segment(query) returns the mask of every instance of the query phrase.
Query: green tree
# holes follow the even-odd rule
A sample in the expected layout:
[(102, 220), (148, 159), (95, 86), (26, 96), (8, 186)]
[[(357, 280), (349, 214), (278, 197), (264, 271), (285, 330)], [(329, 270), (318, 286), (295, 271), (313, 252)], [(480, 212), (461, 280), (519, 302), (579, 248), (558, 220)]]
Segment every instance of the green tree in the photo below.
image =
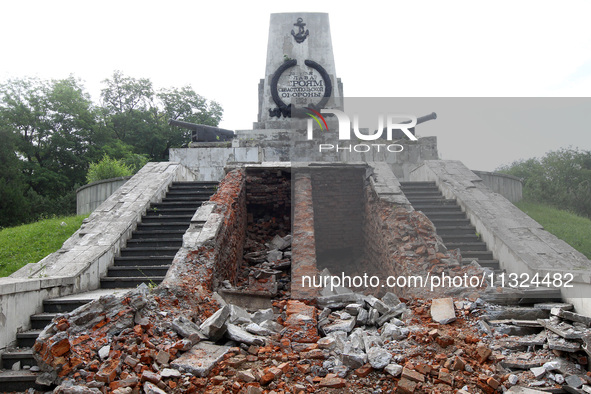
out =
[(180, 147), (190, 141), (190, 131), (174, 127), (168, 126), (168, 118), (181, 119), (192, 122), (216, 126), (222, 118), (223, 110), (218, 103), (207, 100), (198, 94), (189, 86), (178, 88), (162, 89), (156, 92), (149, 79), (138, 79), (126, 76), (119, 71), (115, 71), (112, 77), (103, 81), (105, 87), (101, 93), (101, 103), (103, 118), (102, 124), (106, 129), (111, 131), (113, 136), (131, 148), (134, 153), (147, 155), (152, 161), (163, 161), (168, 159), (168, 150), (173, 147)]
[(591, 152), (568, 148), (564, 148), (547, 153), (542, 159), (535, 158), (516, 162), (508, 166), (501, 167), (499, 171), (522, 178), (524, 185), (524, 198), (536, 202), (548, 203), (559, 208), (570, 210), (579, 214), (591, 217)]
[(94, 109), (90, 98), (79, 81), (72, 77), (62, 80), (44, 81), (34, 78), (10, 80), (0, 86), (0, 116), (3, 124), (17, 136), (16, 149), (22, 161), (22, 170), (31, 189), (39, 195), (56, 198), (71, 190), (76, 185), (83, 184), (88, 166), (87, 155), (96, 149), (92, 144), (92, 136), (95, 125)]

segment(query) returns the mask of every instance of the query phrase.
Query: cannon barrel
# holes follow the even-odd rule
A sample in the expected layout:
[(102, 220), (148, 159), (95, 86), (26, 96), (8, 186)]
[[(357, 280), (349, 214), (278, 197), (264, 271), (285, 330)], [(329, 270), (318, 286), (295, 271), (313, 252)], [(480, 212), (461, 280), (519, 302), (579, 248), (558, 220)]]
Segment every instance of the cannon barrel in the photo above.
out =
[[(428, 121), (431, 120), (437, 119), (437, 115), (434, 111), (430, 114), (419, 117), (417, 117), (416, 125), (415, 126)], [(400, 139), (405, 137), (405, 134), (400, 130), (392, 130), (393, 134), (392, 135), (394, 139)], [(415, 134), (415, 129), (414, 127), (408, 129), (414, 136)], [(412, 123), (410, 122), (412, 121), (408, 120), (400, 123), (401, 124), (405, 124)], [(387, 132), (387, 128), (383, 128), (383, 132)]]
[(207, 125), (196, 124), (172, 119), (169, 118), (168, 125), (180, 127), (192, 130), (192, 142), (216, 142), (232, 140), (235, 136), (234, 131)]
[(417, 122), (416, 124), (418, 125), (422, 123), (426, 122), (430, 120), (434, 120), (437, 119), (437, 115), (435, 112), (431, 112), (433, 113), (423, 116), (417, 118)]

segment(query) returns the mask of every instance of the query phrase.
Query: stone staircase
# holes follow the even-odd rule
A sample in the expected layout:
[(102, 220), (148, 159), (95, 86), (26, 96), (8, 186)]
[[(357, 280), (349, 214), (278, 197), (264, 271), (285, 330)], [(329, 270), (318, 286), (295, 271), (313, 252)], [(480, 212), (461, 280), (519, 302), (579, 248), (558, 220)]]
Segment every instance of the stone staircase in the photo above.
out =
[[(190, 223), (192, 217), (196, 210), (215, 193), (217, 182), (174, 182), (162, 202), (152, 204), (127, 242), (127, 246), (121, 250), (120, 256), (115, 258), (114, 265), (110, 267), (106, 276), (100, 279), (101, 289), (96, 291), (58, 298), (45, 300), (42, 313), (30, 316), (31, 329), (17, 334), (17, 348), (6, 352), (2, 355), (0, 367), (6, 370), (0, 372), (0, 392), (22, 391), (35, 386), (36, 372), (36, 363), (33, 357), (32, 348), (39, 334), (58, 314), (71, 311), (103, 295), (110, 294), (123, 294), (144, 282), (149, 286), (161, 283), (169, 268), (176, 253), (182, 244), (182, 238)], [(42, 386), (38, 389), (47, 389)]]
[(494, 259), (492, 252), (487, 249), (486, 243), (482, 242), (476, 230), (454, 199), (445, 199), (434, 182), (401, 182), (401, 186), (404, 193), (416, 211), (422, 211), (434, 224), (439, 235), (448, 249), (460, 249), (462, 258), (471, 260), (476, 258), (481, 266), (500, 272), (499, 260)]
[[(492, 270), (498, 275), (503, 273), (499, 262), (481, 239), (475, 228), (457, 203), (455, 199), (446, 199), (439, 190), (435, 182), (400, 182), (402, 190), (414, 209), (423, 212), (435, 225), (437, 233), (442, 239), (447, 249), (459, 249), (464, 263), (477, 259), (479, 265)], [(561, 302), (561, 294), (559, 289), (543, 287), (536, 288), (510, 289), (512, 291), (491, 293), (482, 297), (487, 301), (507, 305), (529, 305), (539, 302)]]

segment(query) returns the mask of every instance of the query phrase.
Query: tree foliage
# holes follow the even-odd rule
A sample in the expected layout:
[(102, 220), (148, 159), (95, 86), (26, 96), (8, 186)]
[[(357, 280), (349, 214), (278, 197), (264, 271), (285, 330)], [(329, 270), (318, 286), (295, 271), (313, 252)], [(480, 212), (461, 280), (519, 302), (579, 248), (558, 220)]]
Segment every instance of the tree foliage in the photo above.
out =
[(591, 151), (585, 151), (569, 148), (563, 148), (548, 153), (541, 159), (536, 158), (519, 161), (499, 169), (502, 172), (522, 178), (524, 185), (524, 198), (531, 201), (547, 203), (562, 209), (566, 209), (591, 218)]
[(75, 189), (86, 182), (91, 163), (97, 163), (106, 155), (113, 160), (119, 161), (135, 172), (148, 161), (167, 161), (169, 148), (182, 146), (190, 141), (190, 131), (168, 126), (167, 119), (172, 118), (216, 126), (221, 119), (223, 111), (219, 104), (207, 100), (199, 95), (189, 86), (155, 90), (150, 79), (129, 77), (116, 70), (111, 77), (105, 80), (98, 105), (93, 102), (80, 80), (72, 76), (61, 80), (44, 80), (37, 78), (10, 79), (0, 85), (0, 137), (4, 143), (0, 147), (0, 228), (38, 219), (42, 216), (70, 214), (75, 210)]
[(87, 182), (90, 183), (106, 179), (121, 177), (131, 176), (133, 172), (132, 168), (124, 163), (122, 160), (113, 159), (106, 155), (101, 160), (95, 163), (91, 163), (87, 175)]

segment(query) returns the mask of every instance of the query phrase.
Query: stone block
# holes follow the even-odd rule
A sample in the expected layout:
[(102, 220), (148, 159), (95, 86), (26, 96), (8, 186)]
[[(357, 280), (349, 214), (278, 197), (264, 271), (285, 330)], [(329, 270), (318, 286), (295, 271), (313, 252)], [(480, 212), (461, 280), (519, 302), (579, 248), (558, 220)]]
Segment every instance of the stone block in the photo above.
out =
[(367, 357), (369, 362), (373, 368), (378, 369), (382, 369), (386, 367), (390, 362), (392, 358), (392, 354), (386, 350), (378, 346), (374, 346), (367, 351)]
[(224, 334), (226, 330), (226, 322), (230, 315), (230, 309), (228, 306), (224, 306), (203, 322), (199, 328), (202, 333), (212, 340), (215, 341), (221, 338)]
[(206, 377), (214, 366), (218, 364), (223, 359), (225, 354), (229, 352), (230, 348), (229, 346), (220, 346), (207, 342), (201, 342), (192, 347), (190, 351), (185, 353), (171, 363), (171, 367), (183, 372), (187, 372), (199, 377)]
[(455, 310), (453, 300), (452, 298), (443, 298), (441, 299), (433, 299), (431, 307), (431, 316), (433, 321), (437, 322), (441, 324), (447, 324), (452, 322), (456, 320)]
[(238, 326), (233, 324), (228, 323), (226, 326), (226, 336), (230, 339), (240, 343), (244, 343), (250, 345), (263, 346), (265, 343), (265, 339), (262, 337), (250, 334), (250, 333)]

